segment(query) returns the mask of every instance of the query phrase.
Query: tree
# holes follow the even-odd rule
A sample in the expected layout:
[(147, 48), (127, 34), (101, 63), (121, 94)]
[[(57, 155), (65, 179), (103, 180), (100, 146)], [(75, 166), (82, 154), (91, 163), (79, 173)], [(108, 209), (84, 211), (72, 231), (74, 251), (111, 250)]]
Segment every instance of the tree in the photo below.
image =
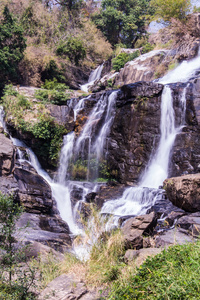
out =
[(170, 21), (173, 17), (173, 19), (177, 19), (181, 21), (183, 21), (188, 13), (189, 13), (191, 5), (190, 0), (152, 0), (151, 5), (155, 10), (155, 18), (157, 19), (161, 19), (164, 21)]
[(145, 32), (145, 23), (148, 15), (152, 13), (152, 9), (149, 5), (149, 0), (103, 0), (102, 3), (100, 13), (93, 16), (93, 20), (97, 26), (104, 34), (113, 46), (118, 43), (122, 43), (128, 46), (133, 46), (137, 38)]
[(22, 60), (24, 51), (26, 47), (25, 39), (23, 36), (23, 30), (21, 26), (17, 24), (17, 22), (10, 12), (6, 5), (3, 12), (3, 18), (0, 24), (0, 79), (1, 83), (9, 80), (13, 81), (17, 81), (17, 73), (18, 63)]

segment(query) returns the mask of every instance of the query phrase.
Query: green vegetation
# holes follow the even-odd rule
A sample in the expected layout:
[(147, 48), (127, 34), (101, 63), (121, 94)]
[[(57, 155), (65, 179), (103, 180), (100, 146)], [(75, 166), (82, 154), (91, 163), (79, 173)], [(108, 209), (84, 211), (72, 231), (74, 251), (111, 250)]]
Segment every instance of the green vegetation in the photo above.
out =
[[(33, 143), (32, 148), (36, 155), (44, 161), (47, 161), (54, 166), (56, 166), (59, 153), (62, 145), (63, 135), (68, 133), (67, 129), (62, 125), (55, 122), (54, 118), (50, 116), (48, 111), (43, 103), (50, 101), (51, 99), (41, 98), (43, 102), (34, 103), (27, 99), (24, 95), (20, 94), (14, 89), (12, 85), (7, 85), (4, 90), (4, 95), (1, 100), (3, 106), (6, 113), (6, 119), (11, 118), (10, 122), (20, 131), (32, 134), (37, 141), (37, 144)], [(63, 85), (58, 84), (57, 87), (60, 87), (60, 91), (54, 90), (44, 90), (46, 94), (50, 91), (55, 98), (50, 102), (56, 103), (60, 103), (68, 98), (67, 94), (62, 91)], [(54, 87), (57, 83), (55, 80), (54, 83), (48, 81), (44, 84)]]
[(60, 56), (66, 56), (77, 65), (79, 65), (79, 61), (84, 59), (86, 56), (86, 49), (83, 44), (83, 43), (80, 39), (73, 37), (69, 37), (69, 38), (65, 44), (59, 44), (56, 50), (56, 54)]
[(116, 71), (118, 72), (121, 68), (123, 68), (125, 64), (129, 61), (133, 60), (139, 56), (140, 56), (140, 51), (138, 50), (131, 54), (128, 54), (123, 52), (117, 55), (116, 57), (112, 59), (112, 68)]
[(74, 162), (71, 163), (69, 171), (71, 175), (73, 180), (86, 180), (88, 175), (89, 180), (92, 180), (97, 179), (97, 181), (104, 181), (104, 182), (111, 178), (112, 176), (110, 173), (109, 169), (105, 160), (98, 161), (94, 158), (92, 158), (88, 163), (88, 160), (79, 159)]
[(145, 23), (148, 18), (149, 14), (153, 12), (149, 4), (150, 1), (146, 0), (113, 0), (103, 0), (101, 3), (101, 11), (93, 16), (93, 19), (98, 28), (102, 31), (109, 41), (113, 46), (121, 42), (129, 47), (133, 47), (136, 40), (140, 36), (145, 32)]
[(200, 299), (200, 258), (199, 254), (200, 248), (200, 243), (199, 241), (195, 244), (191, 243), (183, 245), (179, 245), (173, 246), (152, 258), (148, 258), (137, 270), (136, 273), (133, 272), (126, 282), (122, 282), (118, 281), (113, 287), (113, 291), (111, 294), (109, 299), (114, 299), (118, 300), (125, 299), (194, 299)]
[(0, 299), (10, 299), (15, 300), (24, 299), (35, 299), (34, 295), (28, 291), (34, 285), (35, 279), (35, 268), (31, 268), (26, 262), (25, 251), (27, 247), (20, 245), (16, 246), (16, 241), (14, 236), (16, 232), (16, 222), (19, 218), (22, 213), (22, 209), (19, 205), (14, 202), (12, 195), (5, 195), (0, 192), (0, 227), (1, 231), (0, 246), (1, 251), (0, 270)]
[(151, 2), (151, 6), (155, 8), (155, 18), (158, 19), (162, 19), (165, 21), (171, 21), (172, 18), (177, 19), (183, 21), (185, 20), (187, 13), (189, 13), (191, 5), (190, 0), (152, 0)]
[(23, 36), (23, 28), (19, 25), (17, 21), (10, 12), (7, 6), (5, 6), (3, 12), (3, 18), (0, 23), (0, 78), (1, 86), (9, 80), (18, 81), (17, 79), (18, 63), (22, 60), (24, 51), (26, 47), (25, 39)]

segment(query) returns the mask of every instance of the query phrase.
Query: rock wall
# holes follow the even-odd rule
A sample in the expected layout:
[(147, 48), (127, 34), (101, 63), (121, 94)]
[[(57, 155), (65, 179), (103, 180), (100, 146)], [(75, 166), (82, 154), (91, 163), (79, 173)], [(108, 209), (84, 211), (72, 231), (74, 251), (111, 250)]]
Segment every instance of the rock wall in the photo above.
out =
[[(147, 165), (151, 156), (155, 153), (160, 137), (160, 125), (161, 95), (163, 87), (161, 84), (150, 82), (139, 82), (132, 84), (123, 86), (118, 95), (116, 113), (108, 141), (108, 153), (107, 157), (109, 166), (120, 182), (125, 183), (132, 182), (137, 182), (140, 176)], [(171, 162), (169, 168), (169, 176), (179, 176), (183, 174), (197, 173), (200, 168), (200, 133), (199, 129), (200, 115), (200, 78), (197, 78), (190, 83), (185, 84), (183, 83), (171, 84), (173, 99), (173, 104), (175, 112), (175, 119), (176, 127), (180, 126), (181, 122), (181, 110), (180, 99), (186, 86), (186, 112), (184, 126), (181, 132), (177, 135), (171, 156)]]

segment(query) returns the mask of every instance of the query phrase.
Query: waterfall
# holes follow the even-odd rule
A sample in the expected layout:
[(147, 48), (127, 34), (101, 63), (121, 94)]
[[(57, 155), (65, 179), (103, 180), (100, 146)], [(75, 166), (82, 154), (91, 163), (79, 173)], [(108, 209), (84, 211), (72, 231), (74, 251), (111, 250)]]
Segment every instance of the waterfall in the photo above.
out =
[[(172, 92), (169, 86), (165, 86), (161, 98), (161, 113), (160, 130), (161, 134), (159, 144), (156, 153), (150, 161), (141, 179), (141, 181), (138, 187), (131, 187), (125, 190), (121, 198), (116, 200), (107, 201), (101, 209), (101, 214), (114, 214), (113, 222), (107, 226), (117, 226), (117, 223), (120, 216), (131, 215), (140, 215), (145, 213), (158, 200), (162, 197), (163, 190), (158, 188), (168, 176), (168, 168), (170, 155), (176, 136), (182, 130), (182, 124), (176, 128), (175, 125), (175, 116), (173, 106), (173, 101)], [(179, 100), (182, 111), (182, 115), (185, 114), (186, 88), (185, 88)]]
[[(102, 95), (90, 114), (86, 123), (80, 135), (77, 140), (74, 148), (75, 152), (76, 160), (80, 159), (87, 161), (87, 180), (91, 177), (95, 180), (98, 176), (98, 166), (100, 159), (104, 157), (104, 145), (105, 147), (107, 137), (110, 131), (110, 128), (114, 119), (115, 113), (115, 107), (117, 96), (118, 91), (113, 91), (108, 97), (107, 93)], [(95, 175), (89, 177), (90, 169), (90, 162), (91, 156), (96, 166), (96, 170)]]
[(81, 90), (85, 92), (88, 92), (90, 86), (92, 86), (97, 79), (98, 81), (101, 77), (101, 75), (103, 68), (104, 64), (99, 65), (94, 71), (92, 71), (89, 77), (88, 82), (87, 84), (81, 85)]

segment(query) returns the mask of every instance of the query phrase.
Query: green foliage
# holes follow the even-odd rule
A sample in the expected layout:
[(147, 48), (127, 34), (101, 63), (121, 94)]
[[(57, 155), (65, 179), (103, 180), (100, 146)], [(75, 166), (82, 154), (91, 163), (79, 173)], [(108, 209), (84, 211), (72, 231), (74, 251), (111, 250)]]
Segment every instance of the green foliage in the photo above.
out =
[(154, 46), (152, 44), (148, 43), (147, 43), (143, 46), (142, 50), (142, 54), (148, 53), (149, 52), (153, 50), (154, 48)]
[(120, 69), (124, 67), (124, 66), (127, 62), (132, 60), (138, 57), (140, 54), (139, 50), (138, 50), (131, 54), (128, 54), (123, 52), (119, 54), (119, 55), (112, 59), (112, 68), (116, 71), (118, 72)]
[(63, 68), (59, 68), (55, 60), (51, 59), (47, 64), (44, 71), (41, 73), (41, 77), (42, 81), (49, 80), (54, 80), (55, 77), (59, 82), (65, 82), (64, 70)]
[(93, 19), (98, 28), (102, 31), (109, 41), (113, 46), (121, 42), (129, 47), (133, 46), (138, 36), (145, 33), (145, 23), (147, 18), (149, 14), (152, 14), (152, 9), (149, 5), (149, 1), (147, 0), (103, 0), (101, 4), (101, 10), (99, 14), (97, 12), (93, 17)]
[(177, 19), (183, 21), (185, 20), (187, 14), (189, 13), (191, 6), (190, 0), (152, 0), (151, 2), (151, 6), (155, 8), (155, 19), (162, 19), (165, 21), (171, 21), (172, 18)]
[(35, 278), (35, 269), (30, 268), (27, 264), (24, 269), (22, 263), (26, 261), (25, 254), (25, 250), (26, 248), (21, 245), (16, 248), (16, 241), (14, 237), (16, 230), (16, 222), (19, 218), (23, 211), (23, 210), (19, 205), (14, 202), (12, 195), (5, 195), (0, 192), (0, 227), (1, 231), (0, 240), (1, 257), (0, 264), (0, 299), (34, 299), (29, 292), (30, 287), (34, 284)]
[(50, 103), (60, 105), (65, 104), (68, 99), (70, 99), (70, 95), (66, 93), (65, 92), (65, 91), (55, 89), (51, 90), (45, 90), (41, 89), (36, 91), (35, 94), (36, 99), (40, 100), (45, 103), (50, 102)]
[(86, 50), (80, 38), (70, 36), (64, 45), (63, 43), (58, 46), (56, 50), (56, 54), (60, 56), (66, 56), (77, 65), (78, 65), (80, 61), (84, 59), (86, 56)]
[(200, 7), (198, 7), (194, 6), (193, 11), (195, 13), (196, 13), (200, 12)]
[(148, 258), (137, 270), (136, 275), (132, 274), (128, 280), (124, 283), (117, 282), (114, 286), (114, 288), (109, 298), (118, 300), (127, 299), (196, 299), (200, 299), (199, 293), (200, 291), (200, 258), (199, 254), (200, 248), (200, 241), (194, 244), (193, 243), (174, 246), (166, 250), (152, 258)]
[(50, 159), (51, 163), (56, 165), (58, 157), (62, 144), (63, 135), (67, 134), (68, 133), (65, 127), (54, 122), (54, 120), (52, 117), (41, 115), (39, 118), (38, 122), (36, 123), (32, 126), (28, 126), (28, 128), (23, 129), (31, 132), (38, 141), (36, 147), (33, 146), (33, 149), (36, 154), (44, 160)]
[(23, 30), (12, 15), (6, 5), (3, 12), (3, 19), (0, 23), (0, 79), (1, 83), (9, 80), (13, 80), (17, 81), (17, 75), (18, 63), (22, 60), (24, 51), (26, 47), (25, 40), (23, 36)]
[(40, 100), (45, 103), (49, 102), (54, 104), (58, 104), (58, 105), (66, 103), (67, 100), (70, 99), (70, 94), (67, 94), (65, 91), (70, 88), (69, 87), (62, 83), (59, 83), (56, 78), (53, 78), (53, 80), (48, 80), (46, 79), (44, 84), (42, 85), (42, 89), (40, 90), (36, 90), (35, 95), (36, 99)]
[(68, 85), (67, 87), (66, 84), (62, 83), (59, 83), (56, 78), (53, 78), (53, 80), (48, 80), (46, 79), (44, 84), (40, 87), (43, 89), (53, 90), (55, 89), (59, 91), (66, 91), (64, 90), (69, 89)]

